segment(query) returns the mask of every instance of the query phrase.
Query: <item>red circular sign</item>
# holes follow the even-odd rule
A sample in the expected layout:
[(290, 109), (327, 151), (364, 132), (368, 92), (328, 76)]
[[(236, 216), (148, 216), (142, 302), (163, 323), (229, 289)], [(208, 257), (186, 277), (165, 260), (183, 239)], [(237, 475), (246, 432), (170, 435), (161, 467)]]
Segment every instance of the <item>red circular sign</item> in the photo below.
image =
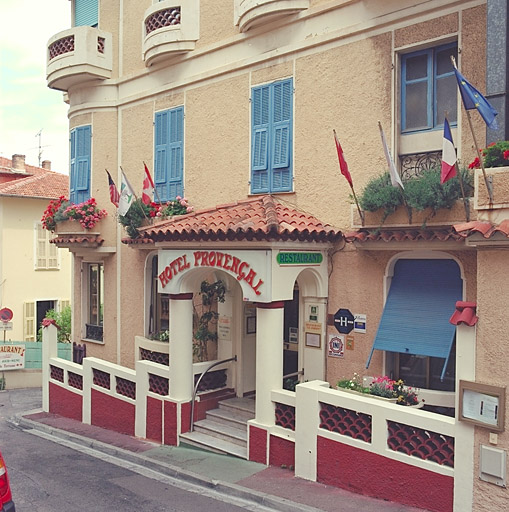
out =
[(11, 309), (7, 308), (4, 308), (0, 309), (0, 321), (4, 322), (8, 322), (12, 320), (13, 316), (13, 313)]

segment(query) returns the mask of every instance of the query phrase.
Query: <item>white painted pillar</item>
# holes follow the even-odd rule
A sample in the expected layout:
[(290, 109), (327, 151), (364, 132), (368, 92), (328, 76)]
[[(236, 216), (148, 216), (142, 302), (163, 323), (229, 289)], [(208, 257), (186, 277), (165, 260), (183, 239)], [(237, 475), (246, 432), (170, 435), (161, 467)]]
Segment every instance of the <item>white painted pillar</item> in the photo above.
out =
[(175, 400), (188, 401), (192, 400), (193, 386), (193, 313), (192, 293), (170, 294), (170, 309), (169, 328), (170, 332), (169, 353), (169, 375), (170, 379), (169, 386), (169, 397)]
[(283, 354), (284, 302), (280, 301), (265, 304), (257, 303), (256, 362), (256, 400), (255, 421), (260, 424), (270, 426), (275, 424), (275, 406), (271, 399), (271, 390), (282, 388), (283, 372)]
[(44, 412), (49, 412), (49, 390), (50, 368), (50, 359), (58, 357), (57, 334), (58, 333), (56, 325), (53, 323), (49, 323), (48, 325), (43, 327), (42, 332), (42, 407)]
[[(457, 421), (455, 431), (455, 445), (454, 464), (455, 468), (454, 485), (454, 512), (468, 512), (472, 510), (473, 502), (474, 454), (474, 426), (465, 422)], [(459, 407), (459, 380), (475, 381), (476, 341), (476, 327), (458, 323), (456, 333), (456, 415), (458, 415)]]

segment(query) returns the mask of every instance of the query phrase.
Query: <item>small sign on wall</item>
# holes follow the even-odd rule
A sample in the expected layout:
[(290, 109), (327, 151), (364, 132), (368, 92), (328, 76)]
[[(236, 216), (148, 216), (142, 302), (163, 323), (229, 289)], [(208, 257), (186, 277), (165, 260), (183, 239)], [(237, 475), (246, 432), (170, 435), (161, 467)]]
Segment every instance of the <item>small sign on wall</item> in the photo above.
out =
[(329, 335), (328, 349), (328, 353), (329, 357), (337, 357), (342, 358), (344, 357), (345, 343), (345, 336), (340, 334), (341, 335)]
[(354, 327), (353, 331), (359, 333), (366, 333), (366, 314), (354, 314)]
[(227, 341), (231, 341), (231, 316), (219, 316), (217, 325), (218, 337), (223, 340)]

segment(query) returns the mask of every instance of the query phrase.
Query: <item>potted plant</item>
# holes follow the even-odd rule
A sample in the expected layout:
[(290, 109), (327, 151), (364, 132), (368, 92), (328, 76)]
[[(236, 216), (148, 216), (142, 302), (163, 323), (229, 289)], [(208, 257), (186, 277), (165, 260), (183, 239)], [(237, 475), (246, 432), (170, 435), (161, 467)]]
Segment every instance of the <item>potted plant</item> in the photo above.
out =
[(153, 202), (146, 204), (139, 198), (134, 201), (124, 216), (118, 215), (118, 222), (125, 227), (127, 233), (130, 238), (137, 238), (139, 235), (139, 228), (149, 224), (155, 220), (160, 220), (177, 215), (183, 215), (192, 212), (194, 208), (190, 206), (187, 199), (177, 196), (176, 199), (163, 204)]
[(84, 229), (91, 229), (103, 218), (107, 215), (106, 210), (98, 208), (95, 198), (91, 198), (81, 203), (75, 204), (70, 203), (68, 199), (62, 196), (55, 200), (50, 201), (41, 219), (44, 228), (50, 231), (67, 232), (75, 232)]

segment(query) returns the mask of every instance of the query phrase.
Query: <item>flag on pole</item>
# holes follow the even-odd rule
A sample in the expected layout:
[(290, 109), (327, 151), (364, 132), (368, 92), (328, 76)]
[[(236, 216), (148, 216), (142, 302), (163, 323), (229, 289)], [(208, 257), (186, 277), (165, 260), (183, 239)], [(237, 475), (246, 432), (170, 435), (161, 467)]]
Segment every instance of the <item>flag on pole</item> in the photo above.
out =
[(387, 162), (389, 169), (391, 181), (393, 187), (397, 187), (400, 186), (403, 190), (404, 188), (402, 181), (396, 168), (388, 147), (384, 133), (380, 122), (378, 122), (380, 132), (384, 151)]
[(123, 171), (121, 171), (122, 176), (121, 181), (121, 186), (119, 202), (118, 213), (119, 215), (124, 216), (126, 215), (128, 211), (134, 200), (134, 192), (128, 180)]
[(482, 94), (463, 77), (456, 67), (453, 68), (456, 76), (464, 107), (467, 110), (471, 110), (476, 109), (485, 121), (489, 128), (494, 129), (498, 128), (496, 117), (498, 113), (494, 108)]
[(147, 205), (151, 203), (153, 199), (154, 189), (154, 184), (148, 168), (146, 164), (144, 164), (145, 172), (145, 177), (143, 181), (142, 202)]
[(456, 162), (457, 158), (449, 123), (447, 118), (445, 118), (444, 126), (442, 158), (441, 169), (441, 185), (456, 175)]
[(336, 134), (335, 130), (333, 130), (335, 142), (339, 160), (340, 170), (342, 174), (347, 180), (351, 187), (353, 187), (353, 183), (348, 167), (347, 163), (344, 157), (343, 151)]
[(106, 170), (108, 177), (109, 188), (110, 194), (110, 199), (113, 204), (118, 208), (119, 206), (120, 193), (119, 192), (109, 172), (109, 171)]

